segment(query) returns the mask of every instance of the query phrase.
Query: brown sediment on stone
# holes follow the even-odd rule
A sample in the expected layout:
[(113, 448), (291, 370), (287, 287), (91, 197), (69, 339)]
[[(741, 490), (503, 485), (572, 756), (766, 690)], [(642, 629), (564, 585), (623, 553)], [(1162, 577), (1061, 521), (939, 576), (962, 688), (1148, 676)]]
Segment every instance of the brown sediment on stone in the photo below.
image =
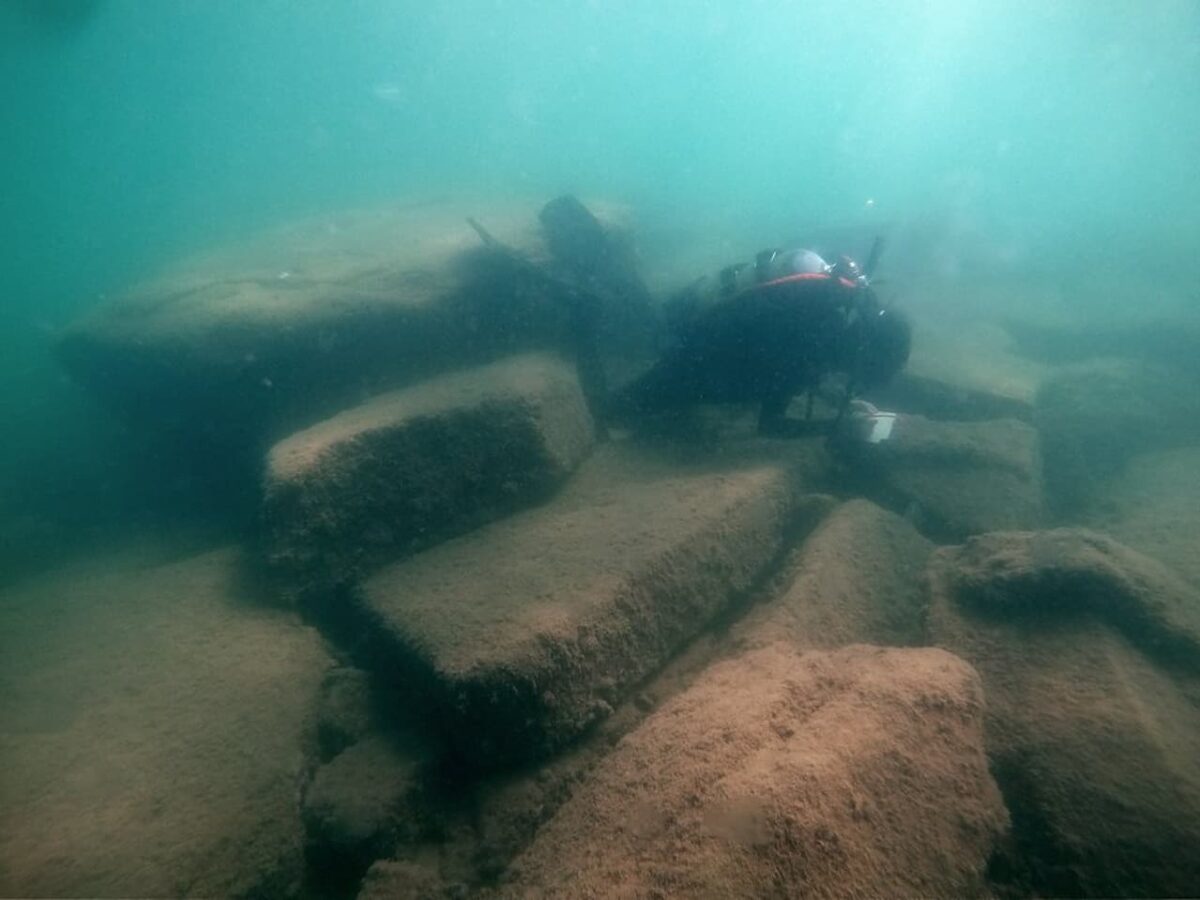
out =
[(114, 558), (7, 591), (0, 598), (7, 649), (0, 656), (0, 796), (0, 895), (10, 897), (299, 896), (305, 874), (299, 791), (316, 757), (315, 733), (320, 681), (333, 663), (318, 634), (288, 613), (254, 607), (242, 593), (238, 550), (226, 548), (165, 564)]
[(668, 702), (614, 748), (513, 865), (498, 897), (804, 896), (966, 896), (984, 893), (983, 874), (993, 846), (1007, 826), (1007, 814), (988, 770), (983, 747), (983, 696), (976, 673), (963, 661), (943, 651), (883, 649), (859, 645), (832, 652), (803, 653), (776, 643), (710, 667), (687, 691)]
[(1200, 841), (1200, 770), (1194, 750), (1200, 742), (1200, 681), (1196, 676), (1195, 630), (1187, 622), (1196, 607), (1176, 605), (1177, 581), (1156, 564), (1098, 535), (1067, 530), (1038, 534), (986, 535), (964, 547), (935, 551), (930, 570), (929, 639), (977, 666), (987, 695), (987, 744), (991, 765), (1013, 816), (1013, 845), (1000, 855), (993, 872), (1007, 893), (1041, 896), (1187, 896), (1200, 881), (1200, 867), (1194, 849)]
[(347, 748), (316, 770), (304, 796), (303, 815), (309, 864), (321, 881), (328, 883), (359, 878), (374, 860), (388, 855), (396, 849), (397, 843), (419, 828), (419, 819), (413, 803), (420, 767), (426, 763), (418, 748), (400, 745), (384, 736), (375, 733)]
[(1101, 534), (1084, 529), (1064, 528), (1038, 532), (1000, 532), (976, 536), (961, 546), (938, 551), (942, 582), (955, 598), (977, 616), (994, 619), (1051, 623), (1080, 616), (1096, 618), (1119, 630), (1157, 661), (1200, 674), (1200, 592), (1164, 565)]
[(565, 480), (591, 450), (594, 428), (572, 367), (552, 355), (530, 354), (434, 379), (417, 386), (377, 397), (280, 442), (269, 452), (262, 515), (266, 560), (288, 588), (303, 593), (350, 580), (384, 559), (395, 558), (542, 499)]
[(843, 503), (831, 512), (792, 556), (784, 576), (786, 586), (778, 597), (752, 609), (732, 630), (734, 643), (744, 649), (782, 640), (799, 649), (835, 649), (855, 642), (899, 646), (921, 643), (925, 602), (924, 571), (932, 546), (907, 520), (866, 500), (858, 499)]
[(390, 668), (417, 681), (452, 749), (478, 766), (497, 766), (541, 756), (562, 746), (608, 714), (630, 688), (655, 670), (759, 579), (780, 554), (810, 508), (823, 513), (827, 501), (809, 505), (802, 494), (798, 466), (771, 461), (716, 471), (673, 467), (645, 459), (627, 447), (607, 446), (552, 502), (441, 545), (375, 574), (357, 590), (356, 604)]

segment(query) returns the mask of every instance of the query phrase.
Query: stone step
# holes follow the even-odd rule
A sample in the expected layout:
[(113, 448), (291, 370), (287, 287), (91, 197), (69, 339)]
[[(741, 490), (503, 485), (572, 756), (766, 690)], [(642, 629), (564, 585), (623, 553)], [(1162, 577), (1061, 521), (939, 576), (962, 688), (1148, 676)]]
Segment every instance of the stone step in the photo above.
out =
[(397, 558), (546, 497), (565, 480), (591, 450), (594, 428), (572, 367), (553, 355), (529, 354), (434, 379), (412, 388), (384, 394), (279, 442), (268, 455), (262, 517), (265, 559), (286, 590), (304, 595), (355, 579), (381, 560)]
[(454, 752), (473, 765), (487, 768), (539, 757), (558, 749), (612, 711), (614, 705), (748, 589), (780, 555), (795, 532), (828, 508), (827, 497), (813, 503), (803, 493), (801, 450), (791, 447), (792, 461), (747, 461), (718, 469), (671, 466), (618, 443), (604, 447), (553, 502), (486, 527), (379, 571), (356, 590), (354, 604), (374, 637), (385, 676), (410, 680), (412, 696), (423, 697)]
[(834, 652), (801, 652), (777, 642), (713, 666), (616, 745), (510, 867), (504, 885), (484, 897), (731, 897), (976, 896), (985, 894), (984, 874), (993, 848), (1007, 828), (1007, 814), (983, 752), (983, 696), (977, 673), (960, 659), (937, 649), (886, 649), (857, 645)]
[(1015, 621), (1028, 619), (1036, 625), (1046, 626), (1095, 617), (1116, 628), (1159, 664), (1200, 676), (1200, 592), (1167, 566), (1100, 533), (1081, 528), (1060, 528), (1046, 531), (998, 532), (975, 536), (959, 547), (939, 549), (936, 569), (941, 584), (967, 609), (986, 618)]

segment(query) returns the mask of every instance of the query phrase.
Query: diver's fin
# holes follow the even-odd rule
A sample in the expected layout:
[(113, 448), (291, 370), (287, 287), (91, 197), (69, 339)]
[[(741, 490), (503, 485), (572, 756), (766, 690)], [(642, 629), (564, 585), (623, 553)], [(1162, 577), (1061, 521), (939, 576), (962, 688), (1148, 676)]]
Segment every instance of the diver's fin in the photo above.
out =
[(868, 279), (872, 277), (879, 263), (887, 242), (882, 235), (877, 235), (874, 240), (863, 270)]

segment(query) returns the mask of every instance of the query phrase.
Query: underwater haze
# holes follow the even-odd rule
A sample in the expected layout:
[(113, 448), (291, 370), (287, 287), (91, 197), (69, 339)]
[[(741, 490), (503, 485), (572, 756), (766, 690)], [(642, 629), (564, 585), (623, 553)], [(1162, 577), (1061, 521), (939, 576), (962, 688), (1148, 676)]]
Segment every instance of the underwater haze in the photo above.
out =
[[(915, 266), (956, 274), (973, 268), (1042, 273), (1064, 283), (1097, 270), (1147, 271), (1194, 297), (1200, 190), (1193, 168), (1200, 152), (1200, 7), (1189, 0), (1117, 2), (723, 2), (719, 0), (411, 3), (400, 0), (254, 0), (21, 0), (0, 6), (0, 151), (5, 417), (14, 436), (0, 453), (6, 494), (33, 491), (22, 470), (80, 440), (69, 427), (85, 415), (46, 351), (57, 328), (103, 296), (191, 250), (237, 240), (267, 224), (314, 212), (401, 198), (490, 193), (547, 196), (563, 191), (618, 199), (638, 209), (647, 250), (723, 239), (742, 254), (828, 227), (873, 230), (910, 223), (915, 243), (895, 245), (893, 270), (915, 252)], [(76, 464), (67, 461), (48, 488), (61, 493)]]
[[(1200, 894), (1192, 850), (1200, 838), (1200, 687), (1200, 2), (1181, 0), (0, 0), (0, 773), (0, 896), (354, 896), (370, 863), (412, 845), (376, 878), (377, 899), (438, 857), (447, 897), (516, 880), (513, 896), (553, 896), (558, 859), (597, 859), (617, 839), (591, 833), (606, 816), (653, 832), (660, 809), (571, 809), (566, 798), (594, 765), (610, 785), (631, 777), (639, 748), (676, 746), (654, 710), (681, 697), (679, 722), (806, 736), (809, 719), (746, 721), (780, 678), (827, 692), (826, 670), (865, 672), (852, 715), (879, 714), (814, 747), (853, 773), (878, 761), (853, 741), (879, 727), (902, 748), (951, 739), (952, 746), (910, 755), (918, 794), (852, 800), (854, 825), (830, 825), (855, 860), (857, 834), (927, 812), (908, 835), (884, 835), (873, 848), (949, 847), (962, 879), (900, 863), (858, 893), (1035, 896)], [(618, 424), (607, 442), (595, 394), (657, 363), (674, 300), (721, 267), (777, 246), (866, 257), (876, 238), (886, 239), (873, 291), (909, 316), (879, 370), (904, 377), (867, 397), (897, 434), (879, 467), (844, 462), (826, 443), (767, 440), (740, 410), (705, 410), (666, 437)], [(341, 472), (318, 501), (270, 488), (277, 473), (313, 457), (312, 428), (338, 434), (378, 392), (414, 389), (463, 369), (449, 394), (549, 383), (555, 447), (471, 435), (383, 480), (432, 488), (391, 519), (346, 516), (332, 497), (355, 479)], [(467, 635), (493, 603), (584, 594), (599, 607), (625, 577), (656, 614), (624, 630), (580, 625), (580, 647), (557, 647), (577, 609), (529, 616), (565, 681), (445, 686), (421, 655), (452, 631), (428, 611), (463, 595), (488, 599), (448, 613)], [(544, 313), (528, 296), (563, 290), (549, 211), (583, 216), (622, 303), (592, 358), (568, 340), (577, 365), (502, 358), (578, 330), (585, 313)], [(354, 810), (432, 803), (365, 836), (326, 819), (356, 769), (318, 776), (352, 751), (372, 780), (421, 785), (401, 801), (381, 790)], [(373, 718), (414, 671), (435, 709), (437, 740)], [(799, 626), (823, 632), (742, 669), (708, 667)], [(472, 321), (436, 290), (459, 277), (504, 301)], [(762, 817), (740, 807), (704, 821), (761, 850)], [(485, 621), (482, 660), (522, 644), (507, 611)], [(507, 698), (464, 738), (453, 717), (480, 697)], [(491, 268), (461, 263), (497, 246), (487, 227), (517, 249)], [(841, 401), (821, 407), (841, 427), (862, 360), (856, 356)], [(266, 235), (278, 238), (313, 270), (270, 256)], [(1008, 628), (1008, 617), (1042, 604), (1054, 614)], [(272, 566), (284, 557), (295, 583), (274, 593)], [(364, 648), (401, 674), (362, 673)], [(695, 783), (715, 785), (724, 771), (705, 757)], [(321, 505), (327, 544), (300, 520)], [(1009, 590), (1017, 600), (993, 616), (973, 615)], [(465, 678), (487, 666), (455, 647)], [(794, 601), (792, 625), (761, 618)], [(874, 657), (849, 643), (907, 647)], [(747, 696), (709, 716), (726, 689)], [(813, 783), (850, 783), (835, 765)], [(844, 613), (887, 597), (894, 609)], [(586, 659), (629, 647), (619, 664)], [(641, 609), (620, 594), (615, 617)], [(645, 723), (643, 742), (617, 743)]]
[(36, 317), (85, 304), (106, 287), (191, 246), (222, 241), (284, 215), (405, 194), (482, 190), (535, 193), (564, 189), (613, 196), (686, 224), (725, 211), (764, 237), (819, 223), (859, 223), (869, 200), (880, 218), (958, 214), (986, 241), (1019, 247), (1009, 259), (1057, 257), (1064, 249), (1101, 260), (1160, 246), (1169, 266), (1196, 235), (1200, 189), (1190, 167), (1200, 152), (1200, 9), (1186, 0), (1150, 0), (1144, 4), (943, 2), (815, 4), (779, 2), (454, 2), (434, 4), (356, 0), (350, 2), (65, 0), (53, 5), (27, 0), (0, 11), (5, 138), (3, 149), (6, 306)]

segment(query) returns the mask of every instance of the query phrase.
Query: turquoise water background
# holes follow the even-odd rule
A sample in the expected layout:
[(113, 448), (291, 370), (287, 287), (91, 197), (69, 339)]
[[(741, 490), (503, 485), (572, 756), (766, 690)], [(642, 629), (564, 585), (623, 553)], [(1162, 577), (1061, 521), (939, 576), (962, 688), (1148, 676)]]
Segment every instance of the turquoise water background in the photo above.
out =
[(8, 436), (0, 455), (0, 507), (27, 515), (40, 504), (81, 504), (108, 489), (100, 448), (112, 429), (60, 375), (49, 352), (56, 328), (103, 296), (178, 255), (292, 216), (403, 197), (512, 192), (543, 199), (564, 190), (619, 199), (635, 207), (660, 252), (709, 231), (740, 235), (748, 245), (777, 243), (815, 227), (872, 228), (907, 223), (946, 277), (1139, 268), (1190, 289), (1200, 271), (1200, 5), (1191, 0), (1119, 2), (783, 2), (779, 0), (447, 0), (438, 4), (376, 0), (14, 0), (0, 8), (0, 282), (3, 286), (0, 407)]

